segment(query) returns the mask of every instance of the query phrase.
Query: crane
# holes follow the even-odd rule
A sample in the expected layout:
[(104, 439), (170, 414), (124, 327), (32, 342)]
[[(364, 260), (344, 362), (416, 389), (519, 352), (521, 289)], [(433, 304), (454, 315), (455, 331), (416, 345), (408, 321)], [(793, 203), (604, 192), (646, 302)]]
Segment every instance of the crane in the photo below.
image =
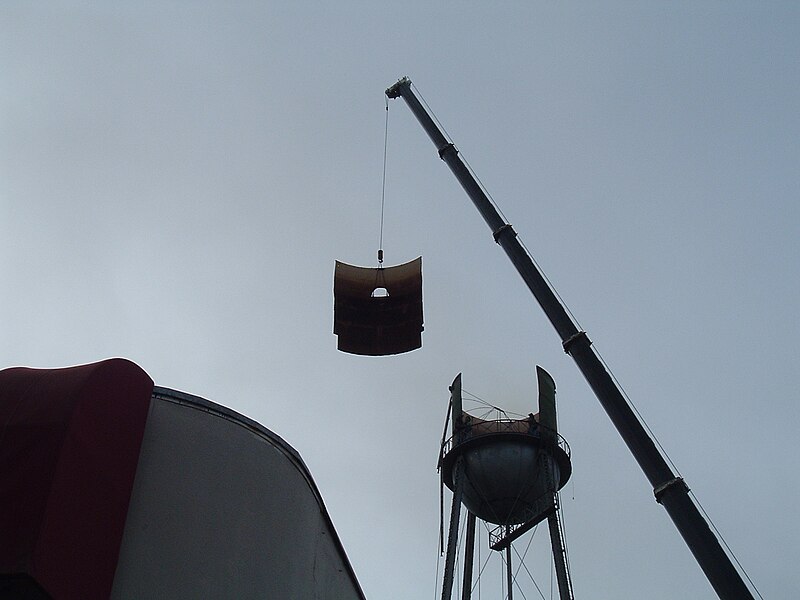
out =
[(447, 164), (491, 230), (494, 239), (504, 250), (560, 337), (563, 349), (573, 359), (652, 486), (656, 501), (664, 507), (713, 588), (721, 600), (752, 600), (753, 596), (693, 499), (685, 480), (675, 473), (655, 444), (615, 381), (594, 349), (586, 332), (579, 329), (520, 241), (511, 225), (503, 219), (460, 156), (456, 147), (445, 135), (417, 96), (408, 77), (403, 77), (385, 91), (389, 99), (402, 97), (433, 142), (441, 159)]

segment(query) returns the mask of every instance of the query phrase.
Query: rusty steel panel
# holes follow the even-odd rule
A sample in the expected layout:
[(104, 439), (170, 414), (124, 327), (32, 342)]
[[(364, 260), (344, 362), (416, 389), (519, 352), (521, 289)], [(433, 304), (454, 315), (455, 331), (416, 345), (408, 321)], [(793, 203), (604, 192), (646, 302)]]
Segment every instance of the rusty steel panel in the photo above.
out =
[(422, 257), (404, 264), (385, 268), (371, 268), (359, 267), (336, 261), (334, 279), (334, 332), (338, 337), (338, 350), (352, 354), (378, 356), (399, 354), (420, 348), (422, 344), (423, 318), (422, 295)]

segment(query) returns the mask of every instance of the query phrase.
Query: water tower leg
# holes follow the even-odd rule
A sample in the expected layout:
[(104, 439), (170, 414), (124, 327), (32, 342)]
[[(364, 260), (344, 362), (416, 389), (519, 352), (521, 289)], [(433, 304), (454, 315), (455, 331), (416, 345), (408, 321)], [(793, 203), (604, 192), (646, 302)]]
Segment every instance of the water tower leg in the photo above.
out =
[(564, 542), (559, 516), (557, 496), (554, 499), (556, 510), (548, 518), (548, 523), (552, 549), (559, 591), (560, 600), (573, 600), (572, 587), (566, 557), (566, 548)]
[(470, 600), (471, 596), (473, 563), (474, 559), (475, 529), (476, 529), (476, 516), (472, 513), (468, 511), (466, 536), (465, 543), (465, 554), (462, 593), (462, 600)]
[(506, 559), (506, 563), (507, 587), (508, 591), (507, 598), (509, 600), (513, 600), (513, 576), (511, 558), (511, 544), (505, 547)]
[(452, 592), (454, 573), (456, 548), (458, 539), (458, 531), (461, 508), (461, 504), (463, 493), (463, 472), (464, 468), (462, 459), (459, 459), (454, 470), (454, 489), (452, 501), (451, 514), (449, 526), (442, 593), (441, 600), (450, 600)]

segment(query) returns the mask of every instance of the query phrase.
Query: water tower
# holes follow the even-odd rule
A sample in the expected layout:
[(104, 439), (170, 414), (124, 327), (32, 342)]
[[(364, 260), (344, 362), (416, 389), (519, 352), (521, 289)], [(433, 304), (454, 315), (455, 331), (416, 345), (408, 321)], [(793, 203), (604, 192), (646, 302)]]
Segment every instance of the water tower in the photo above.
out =
[(471, 596), (476, 523), (478, 519), (492, 525), (489, 540), (491, 550), (505, 553), (508, 599), (513, 597), (511, 546), (514, 541), (541, 522), (547, 521), (561, 600), (572, 600), (573, 596), (559, 511), (558, 491), (564, 486), (571, 474), (569, 447), (557, 431), (554, 381), (545, 370), (537, 366), (539, 398), (539, 412), (520, 419), (483, 419), (465, 412), (462, 405), (461, 374), (457, 376), (450, 388), (451, 436), (442, 443), (439, 465), (443, 482), (453, 493), (441, 600), (451, 600), (462, 506), (467, 510), (466, 534), (464, 548), (462, 600), (468, 600)]

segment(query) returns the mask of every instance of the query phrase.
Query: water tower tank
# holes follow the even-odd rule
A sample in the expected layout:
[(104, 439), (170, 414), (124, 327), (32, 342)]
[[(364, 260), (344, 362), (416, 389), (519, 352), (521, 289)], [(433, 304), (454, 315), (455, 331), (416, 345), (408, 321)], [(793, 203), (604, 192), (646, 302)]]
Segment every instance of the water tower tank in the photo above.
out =
[(521, 419), (481, 419), (464, 412), (461, 407), (460, 374), (452, 386), (453, 434), (442, 449), (442, 470), (444, 483), (452, 490), (456, 490), (456, 479), (462, 477), (462, 502), (471, 512), (484, 521), (500, 525), (514, 525), (526, 521), (535, 510), (539, 499), (563, 487), (571, 475), (569, 448), (565, 440), (556, 432), (555, 407), (555, 386), (547, 372), (538, 367), (540, 413)]

